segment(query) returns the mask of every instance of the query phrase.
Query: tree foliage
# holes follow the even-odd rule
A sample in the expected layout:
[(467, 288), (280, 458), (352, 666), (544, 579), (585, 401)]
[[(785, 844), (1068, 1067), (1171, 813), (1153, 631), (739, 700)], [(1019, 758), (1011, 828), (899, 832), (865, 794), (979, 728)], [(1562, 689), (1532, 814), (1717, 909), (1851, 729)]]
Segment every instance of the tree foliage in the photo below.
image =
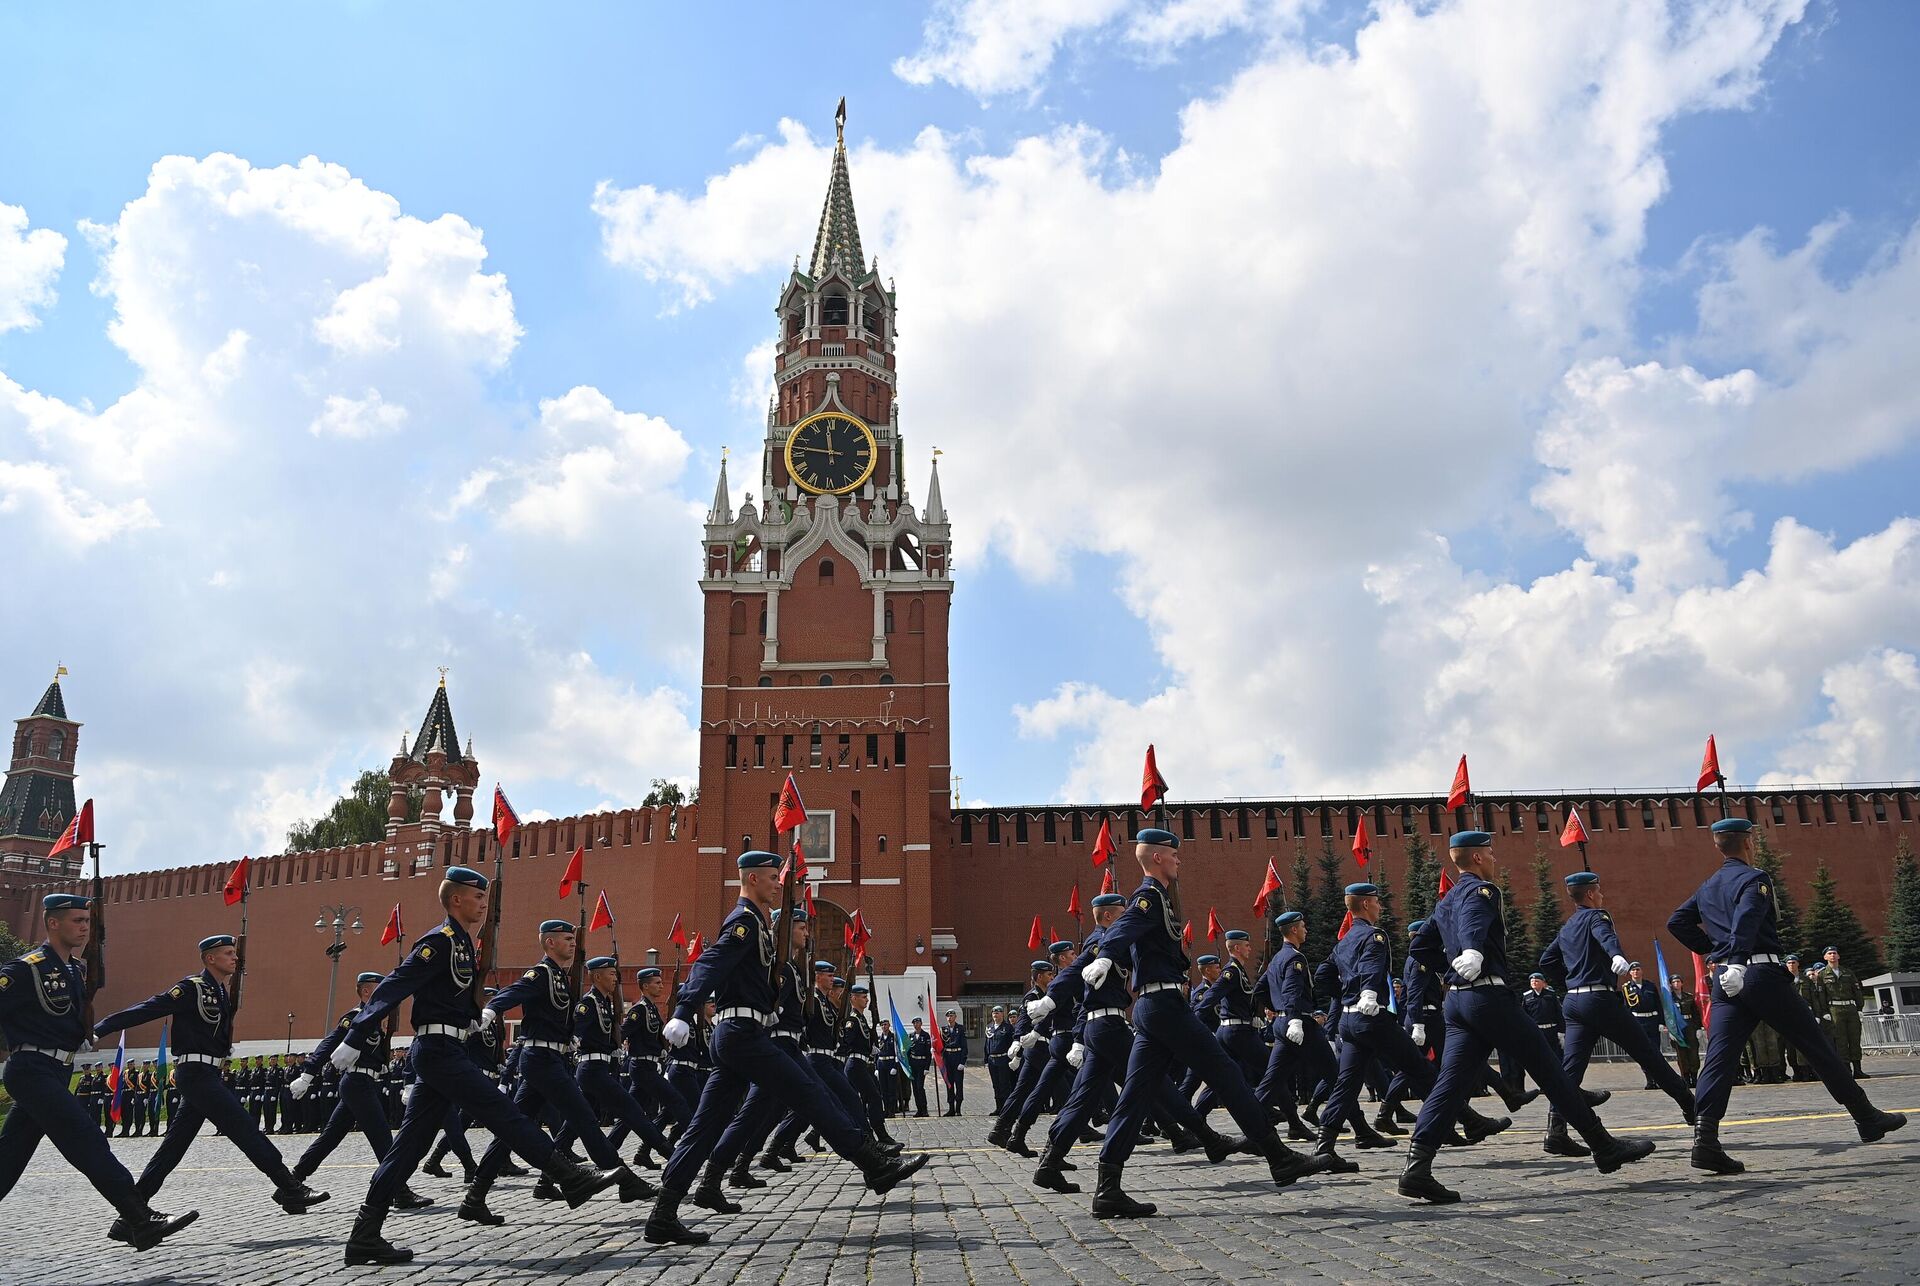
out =
[[(362, 772), (346, 795), (337, 800), (320, 817), (297, 823), (287, 831), (286, 851), (297, 852), (347, 846), (379, 840), (385, 836), (391, 781), (388, 772), (370, 769)], [(406, 821), (417, 821), (421, 814), (423, 791), (408, 789)]]
[(1536, 839), (1536, 850), (1531, 866), (1534, 882), (1534, 901), (1528, 922), (1531, 938), (1536, 951), (1544, 951), (1556, 938), (1564, 919), (1559, 882), (1555, 880), (1550, 856), (1543, 842)]
[(1516, 986), (1530, 972), (1536, 968), (1539, 952), (1533, 942), (1526, 914), (1518, 904), (1513, 894), (1510, 872), (1504, 868), (1500, 871), (1498, 882), (1501, 894), (1506, 935), (1507, 966), (1518, 973), (1519, 978), (1509, 978), (1509, 982)]
[(25, 943), (14, 935), (4, 922), (0, 922), (0, 962), (13, 960), (30, 950), (32, 944)]
[(657, 777), (651, 781), (649, 789), (641, 804), (645, 807), (676, 807), (696, 803), (698, 798), (698, 787), (694, 788), (690, 794), (680, 783)]
[(1813, 952), (1822, 952), (1829, 945), (1839, 948), (1844, 968), (1863, 979), (1883, 971), (1877, 944), (1866, 932), (1857, 914), (1839, 894), (1834, 880), (1824, 861), (1816, 869), (1812, 883), (1812, 898), (1803, 924), (1808, 946)]
[(1793, 895), (1783, 872), (1785, 863), (1790, 857), (1789, 852), (1773, 850), (1764, 833), (1756, 829), (1754, 866), (1770, 877), (1779, 937), (1786, 951), (1805, 954), (1806, 947), (1797, 900)]
[(1888, 968), (1897, 971), (1920, 971), (1920, 871), (1908, 838), (1904, 834), (1898, 839), (1894, 861), (1893, 884), (1889, 906), (1885, 944)]
[(1417, 834), (1408, 834), (1405, 845), (1406, 859), (1405, 886), (1406, 912), (1409, 923), (1427, 918), (1433, 909), (1438, 882), (1439, 866), (1432, 849), (1424, 837)]

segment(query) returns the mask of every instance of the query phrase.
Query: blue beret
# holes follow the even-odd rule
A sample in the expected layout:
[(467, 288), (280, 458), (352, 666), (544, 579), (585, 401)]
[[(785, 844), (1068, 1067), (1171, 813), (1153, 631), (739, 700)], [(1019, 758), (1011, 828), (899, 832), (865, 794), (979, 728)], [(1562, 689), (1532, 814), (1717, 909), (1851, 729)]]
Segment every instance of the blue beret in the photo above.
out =
[(1710, 828), (1712, 834), (1743, 834), (1750, 833), (1753, 829), (1753, 824), (1750, 820), (1743, 818), (1723, 818), (1713, 823)]
[(1231, 929), (1226, 931), (1224, 939), (1230, 942), (1235, 941), (1250, 941), (1250, 935), (1247, 931), (1239, 929)]
[(586, 963), (585, 968), (590, 971), (606, 968), (615, 968), (618, 964), (617, 957), (609, 955), (591, 957)]
[(1036, 960), (1032, 962), (1030, 967), (1032, 972), (1051, 972), (1055, 970), (1054, 964), (1049, 960)]
[(1630, 964), (1630, 969), (1640, 969), (1643, 967), (1640, 961), (1632, 961)]
[(853, 994), (864, 995), (869, 993), (869, 987), (864, 983), (855, 983), (851, 989)]
[(1377, 885), (1366, 882), (1361, 882), (1347, 885), (1344, 891), (1347, 896), (1366, 897), (1379, 897), (1380, 891)]
[(1198, 957), (1196, 961), (1196, 965), (1203, 966), (1220, 963), (1219, 956), (1212, 954), (1205, 954)]
[(236, 938), (230, 934), (217, 934), (201, 939), (197, 949), (203, 953), (226, 946), (236, 945)]
[(829, 974), (833, 973), (835, 967), (831, 962), (819, 960), (815, 960), (813, 967), (813, 972), (817, 974), (825, 973)]
[(73, 893), (55, 893), (44, 896), (42, 900), (43, 911), (47, 912), (85, 908), (90, 905), (90, 900), (87, 896)]
[(1785, 961), (1797, 963), (1801, 960), (1797, 953), (1789, 953), (1784, 956)]
[(1137, 832), (1134, 838), (1134, 843), (1177, 848), (1181, 845), (1179, 838), (1170, 831), (1159, 828), (1146, 828)]
[(1838, 953), (1838, 948), (1830, 944), (1821, 951), (1822, 956), (1828, 953)]
[(835, 974), (832, 979), (833, 985), (840, 987), (846, 987), (846, 979)]
[(491, 886), (488, 877), (476, 870), (463, 866), (455, 866), (447, 869), (444, 876), (445, 881), (482, 890), (487, 890)]
[(356, 981), (356, 986), (372, 982), (377, 983), (382, 980), (384, 975), (374, 971), (359, 972)]
[(1050, 956), (1057, 955), (1065, 951), (1073, 948), (1075, 944), (1069, 940), (1053, 941), (1048, 948), (1048, 952)]
[(1529, 974), (1529, 981), (1536, 979), (1545, 980), (1545, 975), (1540, 972), (1536, 971)]
[(489, 996), (497, 994), (499, 988), (490, 986), (486, 986), (483, 991), (483, 994)]
[(1406, 927), (1406, 932), (1410, 935), (1419, 931), (1426, 923), (1426, 919), (1418, 919), (1409, 923)]
[(641, 968), (636, 972), (636, 982), (644, 983), (661, 976), (661, 970), (657, 967), (650, 966)]
[(1280, 914), (1274, 918), (1274, 925), (1282, 928), (1305, 920), (1304, 914), (1296, 910), (1290, 910)]
[(1565, 884), (1571, 891), (1596, 885), (1599, 881), (1599, 874), (1588, 871), (1583, 871), (1570, 874), (1563, 879)]
[(1096, 909), (1106, 907), (1120, 906), (1125, 904), (1126, 899), (1123, 895), (1116, 893), (1104, 893), (1096, 895), (1090, 903)]
[(736, 865), (739, 870), (779, 867), (782, 860), (777, 854), (759, 850), (750, 850), (739, 855), (736, 860)]
[(1450, 837), (1448, 845), (1449, 849), (1484, 847), (1490, 846), (1493, 838), (1490, 833), (1478, 830), (1468, 830), (1455, 833)]
[(554, 918), (543, 920), (540, 924), (539, 929), (540, 935), (576, 932), (576, 924), (567, 920)]

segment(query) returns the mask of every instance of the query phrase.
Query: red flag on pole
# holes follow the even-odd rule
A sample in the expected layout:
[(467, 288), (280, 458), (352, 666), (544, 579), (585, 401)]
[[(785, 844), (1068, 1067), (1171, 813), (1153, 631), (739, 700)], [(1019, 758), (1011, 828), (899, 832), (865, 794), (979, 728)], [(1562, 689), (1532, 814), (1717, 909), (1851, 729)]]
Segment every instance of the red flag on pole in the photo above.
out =
[(933, 1009), (933, 1004), (930, 997), (923, 1002), (927, 1015), (927, 1021), (930, 1031), (932, 1048), (934, 1056), (934, 1064), (943, 1083), (947, 1077), (944, 1055), (945, 1049), (942, 1030)]
[(403, 932), (400, 904), (396, 903), (392, 910), (389, 920), (382, 932), (380, 942), (382, 946), (391, 945), (399, 940)]
[(1117, 850), (1113, 839), (1109, 820), (1103, 817), (1092, 854), (1092, 864), (1097, 867), (1110, 862)]
[(811, 882), (802, 885), (803, 905), (810, 922), (816, 918), (816, 913)]
[(520, 820), (504, 794), (501, 786), (497, 783), (493, 802), (492, 821), (499, 843), (505, 845), (520, 824)]
[(1563, 847), (1571, 847), (1588, 841), (1589, 837), (1581, 821), (1575, 808), (1569, 808), (1569, 816), (1558, 843)]
[(788, 773), (782, 787), (773, 818), (776, 831), (782, 835), (804, 823), (807, 817), (797, 785), (791, 773)]
[(788, 860), (781, 867), (780, 878), (783, 882), (789, 877), (803, 884), (807, 879), (809, 869), (805, 858), (803, 846), (796, 835)]
[(1104, 894), (1116, 893), (1116, 887), (1114, 879), (1113, 867), (1109, 865), (1104, 869), (1102, 884), (1100, 892)]
[(91, 843), (94, 839), (94, 800), (88, 799), (48, 853), (49, 858), (67, 850)]
[(1712, 992), (1710, 967), (1701, 955), (1695, 951), (1692, 955), (1696, 970), (1695, 987), (1695, 995), (1700, 1016), (1702, 1031), (1708, 1030), (1712, 1000)]
[(1352, 928), (1353, 922), (1353, 916), (1350, 909), (1344, 913), (1342, 922), (1337, 932), (1336, 940), (1342, 940)]
[(1210, 907), (1208, 912), (1206, 936), (1208, 941), (1217, 941), (1223, 936), (1224, 931), (1218, 919), (1215, 909)]
[(1183, 925), (1182, 941), (1184, 946), (1191, 946), (1193, 941), (1193, 931), (1191, 919)]
[(588, 926), (589, 931), (594, 931), (614, 925), (614, 918), (604, 889), (597, 899), (596, 906)]
[(1038, 952), (1044, 944), (1042, 940), (1042, 925), (1041, 918), (1037, 913), (1033, 918), (1028, 941), (1029, 952)]
[(1464, 807), (1469, 801), (1471, 793), (1467, 760), (1467, 756), (1463, 754), (1460, 759), (1446, 803), (1448, 810)]
[(1083, 916), (1079, 887), (1077, 880), (1073, 884), (1067, 909), (1069, 914), (1077, 920)]
[(684, 929), (682, 925), (681, 916), (676, 912), (668, 936), (669, 941), (683, 948), (688, 945), (688, 940)]
[(1049, 948), (1053, 942), (1061, 941), (1056, 929), (1049, 923), (1047, 943)]
[(1710, 734), (1707, 740), (1696, 788), (1697, 791), (1704, 791), (1711, 787), (1719, 784), (1724, 780), (1718, 760), (1715, 736)]
[(1443, 861), (1440, 868), (1436, 897), (1436, 901), (1447, 896), (1454, 884), (1452, 869), (1450, 865)]
[(575, 884), (583, 882), (584, 845), (580, 845), (573, 851), (559, 885), (558, 898), (565, 899), (573, 895)]
[(1370, 836), (1366, 819), (1363, 814), (1358, 820), (1352, 842), (1352, 850), (1358, 865), (1362, 867), (1368, 864), (1370, 856)]
[(687, 947), (687, 963), (691, 964), (698, 960), (704, 949), (704, 945), (700, 934), (696, 932), (692, 936)]
[(866, 945), (872, 935), (865, 925), (862, 911), (857, 908), (846, 924), (843, 931), (844, 944), (854, 953), (854, 969), (858, 969), (866, 954)]
[(231, 906), (243, 900), (248, 890), (251, 864), (251, 857), (243, 856), (228, 877), (223, 887), (224, 903)]
[(1269, 900), (1274, 893), (1281, 891), (1282, 883), (1271, 858), (1267, 867), (1265, 878), (1255, 900), (1254, 907), (1256, 913), (1264, 916), (1268, 913)]
[(1151, 743), (1147, 748), (1143, 772), (1141, 803), (1142, 809), (1150, 809), (1155, 803), (1164, 798), (1169, 785), (1158, 770), (1154, 747)]

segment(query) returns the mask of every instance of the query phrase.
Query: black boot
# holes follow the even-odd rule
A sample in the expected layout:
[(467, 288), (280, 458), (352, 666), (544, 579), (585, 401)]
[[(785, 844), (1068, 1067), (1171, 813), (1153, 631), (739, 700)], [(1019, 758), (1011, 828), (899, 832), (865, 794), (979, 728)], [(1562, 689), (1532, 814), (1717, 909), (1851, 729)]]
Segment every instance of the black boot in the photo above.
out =
[(1026, 1136), (1030, 1126), (1023, 1124), (1015, 1129), (1009, 1138), (1006, 1146), (1006, 1150), (1016, 1155), (1026, 1158), (1034, 1158), (1040, 1155), (1027, 1144)]
[(1406, 1131), (1400, 1127), (1396, 1120), (1395, 1115), (1390, 1107), (1383, 1107), (1376, 1115), (1371, 1124), (1374, 1130), (1383, 1135), (1394, 1136), (1404, 1136)]
[[(509, 1159), (500, 1166), (499, 1174), (503, 1176), (518, 1177), (525, 1177), (530, 1171)], [(470, 1175), (468, 1181), (472, 1181)]]
[(199, 1211), (191, 1211), (179, 1216), (169, 1216), (148, 1209), (144, 1215), (130, 1219), (124, 1216), (115, 1219), (109, 1230), (110, 1239), (125, 1243), (137, 1252), (152, 1249), (167, 1237), (195, 1222)]
[(884, 1194), (922, 1168), (931, 1159), (926, 1153), (920, 1153), (910, 1157), (889, 1155), (871, 1139), (866, 1139), (851, 1159), (862, 1170), (868, 1189), (876, 1193)]
[(1610, 1173), (1626, 1165), (1643, 1159), (1654, 1152), (1655, 1146), (1651, 1140), (1615, 1138), (1602, 1127), (1596, 1133), (1583, 1136), (1591, 1150), (1593, 1163), (1602, 1174)]
[(436, 1156), (421, 1167), (423, 1173), (443, 1180), (452, 1178), (449, 1172), (441, 1164), (441, 1156)]
[(385, 1266), (409, 1263), (413, 1258), (413, 1252), (393, 1245), (382, 1236), (382, 1227), (387, 1211), (383, 1208), (363, 1204), (359, 1209), (345, 1252), (346, 1266), (374, 1265)]
[(652, 1244), (704, 1245), (710, 1240), (709, 1235), (692, 1229), (683, 1224), (678, 1216), (678, 1209), (683, 1195), (663, 1190), (657, 1198), (643, 1231), (644, 1240)]
[(431, 1200), (413, 1191), (410, 1187), (403, 1185), (393, 1204), (396, 1208), (404, 1210), (414, 1210), (427, 1208), (434, 1204)]
[(289, 1214), (302, 1214), (312, 1207), (329, 1199), (329, 1193), (315, 1191), (296, 1179), (290, 1183), (275, 1190), (273, 1200)]
[(1067, 1179), (1063, 1168), (1067, 1149), (1072, 1144), (1070, 1140), (1056, 1142), (1050, 1140), (1040, 1159), (1040, 1163), (1033, 1177), (1034, 1185), (1063, 1194), (1073, 1194), (1081, 1191), (1080, 1186)]
[(1398, 1193), (1403, 1196), (1439, 1204), (1458, 1203), (1459, 1194), (1441, 1184), (1431, 1173), (1431, 1166), (1436, 1150), (1430, 1145), (1412, 1143), (1409, 1148), (1406, 1166), (1398, 1182)]
[(1498, 1094), (1509, 1113), (1516, 1112), (1539, 1096), (1540, 1091), (1536, 1088), (1524, 1090), (1515, 1089), (1502, 1079), (1495, 1083)]
[(655, 1197), (658, 1191), (649, 1181), (631, 1169), (624, 1167), (614, 1172), (617, 1176), (618, 1198), (622, 1203), (630, 1203)]
[(1201, 1140), (1180, 1125), (1170, 1125), (1167, 1134), (1167, 1139), (1171, 1150), (1176, 1154), (1183, 1154), (1201, 1146)]
[(1330, 1147), (1326, 1153), (1302, 1153), (1289, 1148), (1275, 1135), (1271, 1135), (1258, 1147), (1269, 1163), (1271, 1179), (1279, 1187), (1289, 1186), (1298, 1179), (1316, 1174), (1331, 1172), (1335, 1167)]
[(1326, 1158), (1326, 1173), (1340, 1175), (1358, 1173), (1361, 1169), (1354, 1161), (1340, 1156), (1335, 1149), (1335, 1140), (1322, 1138), (1315, 1150), (1314, 1156)]
[(635, 1154), (632, 1164), (636, 1170), (651, 1170), (659, 1167), (653, 1158), (650, 1144), (643, 1143), (639, 1151)]
[(1401, 1124), (1410, 1126), (1417, 1123), (1417, 1116), (1407, 1109), (1404, 1105), (1396, 1104), (1394, 1109), (1395, 1119)]
[(504, 1217), (494, 1212), (488, 1207), (486, 1199), (493, 1181), (476, 1177), (466, 1190), (456, 1211), (456, 1216), (460, 1219), (488, 1226), (502, 1226), (505, 1222)]
[(1197, 1136), (1199, 1143), (1204, 1147), (1209, 1163), (1220, 1164), (1235, 1153), (1247, 1150), (1245, 1141), (1240, 1138), (1221, 1134), (1203, 1122), (1201, 1129)]
[(1691, 1167), (1712, 1173), (1728, 1175), (1742, 1173), (1745, 1169), (1744, 1164), (1725, 1153), (1718, 1138), (1718, 1122), (1703, 1122), (1696, 1123), (1690, 1158)]
[(785, 1173), (792, 1168), (770, 1149), (760, 1157), (757, 1163), (758, 1168), (772, 1172)]
[[(1369, 1125), (1362, 1113), (1356, 1111), (1350, 1118), (1348, 1123), (1353, 1127), (1356, 1147), (1362, 1150), (1387, 1149), (1396, 1146), (1395, 1141), (1382, 1134)], [(1325, 1136), (1324, 1130), (1322, 1137), (1324, 1142)]]
[(747, 1157), (743, 1156), (735, 1163), (726, 1180), (732, 1186), (746, 1190), (767, 1188), (769, 1184), (752, 1173)]
[(1099, 1218), (1135, 1218), (1151, 1216), (1157, 1212), (1157, 1207), (1151, 1203), (1136, 1201), (1124, 1192), (1121, 1185), (1123, 1167), (1103, 1162), (1098, 1164), (1095, 1191), (1092, 1204), (1092, 1214)]
[(1860, 1137), (1863, 1142), (1875, 1142), (1892, 1132), (1901, 1128), (1906, 1122), (1906, 1116), (1901, 1113), (1885, 1112), (1867, 1105), (1863, 1111), (1856, 1113), (1855, 1118)]
[(1864, 1079), (1871, 1079), (1870, 1075), (1864, 1071), (1860, 1060), (1853, 1060), (1851, 1068), (1853, 1077), (1857, 1080)]
[(579, 1208), (595, 1195), (618, 1182), (620, 1177), (617, 1171), (601, 1170), (587, 1164), (568, 1161), (556, 1153), (543, 1169), (543, 1177), (554, 1184), (570, 1208)]
[(701, 1180), (691, 1198), (693, 1205), (722, 1214), (739, 1213), (744, 1207), (729, 1200), (724, 1191), (719, 1167), (709, 1161), (703, 1172)]
[(1588, 1090), (1583, 1088), (1581, 1092), (1590, 1107), (1597, 1107), (1610, 1100), (1610, 1090)]
[(560, 1201), (564, 1199), (558, 1185), (548, 1178), (542, 1177), (535, 1185), (532, 1191), (532, 1195), (536, 1200), (551, 1201)]
[(992, 1146), (1004, 1149), (1007, 1145), (1011, 1135), (1012, 1121), (1003, 1117), (998, 1119), (987, 1136), (987, 1143)]
[(1470, 1107), (1463, 1107), (1461, 1114), (1461, 1130), (1469, 1144), (1476, 1144), (1511, 1127), (1511, 1117), (1488, 1118)]
[(1549, 1155), (1578, 1159), (1590, 1156), (1590, 1150), (1571, 1138), (1566, 1122), (1556, 1114), (1550, 1118), (1548, 1131), (1542, 1145), (1543, 1151)]

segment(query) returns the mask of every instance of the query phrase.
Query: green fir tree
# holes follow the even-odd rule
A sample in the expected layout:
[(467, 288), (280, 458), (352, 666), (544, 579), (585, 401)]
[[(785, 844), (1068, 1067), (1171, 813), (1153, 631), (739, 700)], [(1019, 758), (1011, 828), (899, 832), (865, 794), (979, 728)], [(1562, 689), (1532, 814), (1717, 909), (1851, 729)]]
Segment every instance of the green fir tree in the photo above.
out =
[(1861, 979), (1884, 972), (1877, 945), (1866, 932), (1857, 914), (1839, 894), (1833, 878), (1824, 861), (1816, 869), (1812, 883), (1812, 898), (1805, 917), (1804, 926), (1808, 947), (1815, 952), (1822, 952), (1830, 945), (1839, 949), (1844, 967)]
[(1790, 858), (1790, 853), (1772, 848), (1764, 832), (1756, 830), (1754, 834), (1755, 846), (1754, 866), (1770, 877), (1778, 934), (1785, 951), (1806, 956), (1807, 951), (1797, 899), (1793, 895), (1784, 874), (1784, 865)]
[(1415, 833), (1407, 835), (1405, 846), (1406, 858), (1405, 892), (1408, 923), (1423, 920), (1430, 915), (1435, 902), (1439, 871), (1439, 866), (1431, 847), (1423, 836)]
[(1506, 948), (1508, 967), (1517, 973), (1517, 978), (1509, 977), (1509, 982), (1517, 986), (1536, 968), (1539, 952), (1533, 943), (1526, 915), (1514, 897), (1509, 870), (1500, 870), (1498, 883), (1501, 895), (1506, 933)]
[(1542, 951), (1554, 941), (1564, 920), (1561, 894), (1565, 886), (1555, 879), (1550, 856), (1542, 841), (1536, 840), (1536, 852), (1531, 864), (1535, 888), (1535, 898), (1529, 918), (1530, 937), (1537, 950)]
[(1345, 911), (1344, 889), (1347, 881), (1342, 878), (1339, 855), (1335, 850), (1330, 837), (1323, 837), (1322, 852), (1318, 857), (1314, 891), (1310, 905), (1308, 958), (1316, 964), (1330, 957)]
[(1892, 892), (1889, 903), (1885, 945), (1888, 969), (1895, 971), (1920, 971), (1920, 871), (1907, 837), (1903, 834), (1898, 839), (1895, 853)]

